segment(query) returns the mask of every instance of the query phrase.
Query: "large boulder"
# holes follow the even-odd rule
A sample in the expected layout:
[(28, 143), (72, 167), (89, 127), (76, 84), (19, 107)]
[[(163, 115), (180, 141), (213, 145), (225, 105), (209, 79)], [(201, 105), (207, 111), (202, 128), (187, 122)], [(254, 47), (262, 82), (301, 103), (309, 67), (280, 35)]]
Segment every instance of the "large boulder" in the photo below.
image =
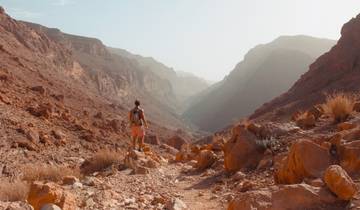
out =
[(338, 146), (338, 154), (340, 163), (339, 163), (342, 168), (348, 173), (352, 176), (360, 174), (360, 141), (354, 141), (349, 143)]
[(277, 210), (284, 209), (288, 210), (311, 209), (327, 209), (335, 205), (339, 205), (341, 207), (338, 209), (345, 208), (345, 204), (340, 201), (329, 191), (325, 188), (314, 187), (306, 184), (297, 184), (295, 185), (290, 185), (274, 186), (272, 187), (254, 191), (251, 191), (241, 194), (229, 203), (228, 210), (251, 210), (255, 209), (262, 210)]
[(214, 164), (217, 159), (217, 158), (216, 154), (212, 151), (208, 150), (202, 150), (198, 155), (196, 159), (197, 162), (196, 167), (196, 168), (200, 170), (204, 170), (210, 167)]
[(263, 156), (265, 149), (264, 147), (257, 143), (258, 140), (254, 134), (250, 132), (242, 125), (238, 125), (233, 128), (232, 132), (232, 136), (230, 140), (225, 143), (224, 148), (224, 162), (225, 170), (229, 172), (234, 172), (239, 170), (243, 168), (256, 168)]
[(58, 206), (63, 210), (73, 210), (77, 208), (76, 203), (75, 197), (71, 193), (67, 192), (60, 186), (54, 183), (48, 183), (44, 184), (39, 182), (36, 182), (31, 185), (30, 190), (27, 201), (34, 207), (34, 210), (39, 210), (45, 205), (50, 203), (54, 204)]
[(325, 171), (324, 180), (330, 190), (336, 194), (339, 198), (345, 200), (351, 200), (357, 191), (357, 188), (355, 184), (351, 178), (349, 176), (344, 169), (343, 169), (338, 165), (332, 165)]
[(175, 148), (179, 150), (181, 150), (182, 145), (186, 144), (188, 142), (185, 139), (177, 135), (176, 135), (172, 137), (166, 141), (166, 144)]
[(281, 184), (291, 184), (300, 183), (306, 178), (318, 178), (322, 177), (324, 172), (331, 164), (331, 157), (328, 150), (311, 141), (307, 140), (299, 140), (292, 145), (289, 152), (287, 158), (283, 159), (281, 163), (274, 174), (275, 182)]

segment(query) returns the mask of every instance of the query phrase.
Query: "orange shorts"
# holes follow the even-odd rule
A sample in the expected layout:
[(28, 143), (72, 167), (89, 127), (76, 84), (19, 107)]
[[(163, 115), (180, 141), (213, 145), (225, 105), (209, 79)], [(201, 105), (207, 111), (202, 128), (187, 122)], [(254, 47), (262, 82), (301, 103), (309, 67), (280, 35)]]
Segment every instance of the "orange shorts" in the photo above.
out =
[(131, 129), (131, 133), (132, 137), (144, 137), (145, 135), (145, 128), (144, 130), (143, 126), (132, 126)]

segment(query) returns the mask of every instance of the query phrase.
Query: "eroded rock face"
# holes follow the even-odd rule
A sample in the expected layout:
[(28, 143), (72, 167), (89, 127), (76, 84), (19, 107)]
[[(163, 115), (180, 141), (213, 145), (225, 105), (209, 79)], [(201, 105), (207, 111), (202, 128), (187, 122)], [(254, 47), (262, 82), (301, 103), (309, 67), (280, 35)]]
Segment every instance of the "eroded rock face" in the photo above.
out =
[(262, 158), (265, 150), (266, 149), (257, 144), (257, 139), (255, 135), (250, 132), (242, 125), (238, 125), (233, 128), (233, 136), (229, 141), (225, 143), (224, 148), (224, 162), (225, 170), (232, 172), (239, 170), (243, 168), (256, 168), (259, 162)]
[(228, 210), (250, 210), (254, 209), (263, 210), (276, 210), (285, 209), (289, 210), (310, 209), (325, 209), (333, 205), (342, 205), (341, 203), (331, 192), (324, 188), (314, 187), (309, 185), (303, 184), (298, 184), (294, 185), (290, 185), (276, 186), (270, 188), (248, 192), (240, 195), (229, 203)]
[(324, 172), (331, 163), (331, 158), (328, 150), (308, 140), (299, 140), (291, 146), (288, 156), (284, 159), (278, 169), (274, 174), (275, 182), (281, 184), (291, 184), (300, 183), (306, 178), (318, 178), (322, 176)]
[(44, 184), (39, 182), (36, 182), (31, 185), (30, 190), (27, 201), (34, 207), (34, 210), (39, 210), (46, 204), (51, 203), (55, 204), (60, 207), (61, 207), (62, 210), (72, 210), (76, 209), (76, 202), (75, 197), (71, 193), (67, 192), (60, 186), (54, 183), (48, 183)]
[(356, 185), (346, 172), (346, 171), (339, 166), (337, 165), (332, 165), (325, 171), (324, 180), (330, 190), (336, 194), (340, 199), (346, 200), (350, 200), (354, 196), (357, 191)]

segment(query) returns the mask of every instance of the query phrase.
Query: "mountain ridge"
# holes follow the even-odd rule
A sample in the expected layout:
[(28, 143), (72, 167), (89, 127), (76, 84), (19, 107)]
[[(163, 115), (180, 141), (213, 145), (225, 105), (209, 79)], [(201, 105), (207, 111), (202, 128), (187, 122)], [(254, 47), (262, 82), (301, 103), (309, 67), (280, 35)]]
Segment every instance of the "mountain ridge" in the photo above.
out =
[[(260, 44), (249, 50), (242, 61), (237, 64), (233, 71), (227, 76), (210, 91), (199, 96), (197, 102), (192, 104), (183, 114), (185, 118), (203, 130), (212, 131), (216, 131), (252, 113), (256, 108), (272, 98), (286, 91), (307, 68), (309, 64), (314, 61), (319, 53), (327, 51), (335, 43), (331, 40), (315, 38), (302, 35), (297, 36), (282, 36), (267, 44)], [(282, 73), (284, 77), (282, 80), (277, 80), (270, 72)], [(264, 75), (268, 75), (269, 78), (263, 78), (259, 73), (260, 69)], [(279, 51), (286, 51), (294, 56), (284, 53), (280, 56)], [(267, 81), (268, 86), (264, 86), (261, 81)], [(265, 65), (271, 65), (273, 67), (267, 69)], [(264, 88), (257, 93), (259, 87)], [(287, 61), (287, 59), (293, 60), (293, 63)], [(277, 70), (282, 68), (282, 72)], [(259, 78), (254, 78), (255, 74)], [(312, 46), (315, 50), (311, 51)], [(276, 59), (273, 55), (277, 55)], [(269, 59), (270, 55), (273, 58)]]

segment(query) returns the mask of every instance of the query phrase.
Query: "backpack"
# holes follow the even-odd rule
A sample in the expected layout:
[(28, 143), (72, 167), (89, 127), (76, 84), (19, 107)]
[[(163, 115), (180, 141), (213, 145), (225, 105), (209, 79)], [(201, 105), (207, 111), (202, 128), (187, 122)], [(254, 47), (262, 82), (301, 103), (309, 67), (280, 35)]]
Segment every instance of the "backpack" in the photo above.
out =
[(138, 126), (142, 126), (143, 113), (142, 113), (143, 111), (142, 110), (138, 108), (134, 108), (131, 112), (131, 124), (134, 125)]

